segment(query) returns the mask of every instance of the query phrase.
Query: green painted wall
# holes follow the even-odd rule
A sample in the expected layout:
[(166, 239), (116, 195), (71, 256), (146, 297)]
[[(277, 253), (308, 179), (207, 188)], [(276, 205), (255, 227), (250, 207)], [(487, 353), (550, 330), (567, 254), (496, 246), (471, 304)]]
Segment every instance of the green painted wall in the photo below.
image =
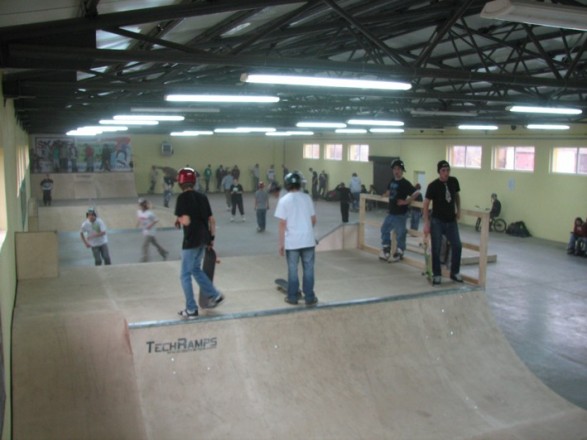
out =
[[(299, 169), (309, 179), (309, 169), (324, 170), (329, 174), (331, 188), (342, 181), (348, 184), (351, 174), (355, 171), (367, 186), (372, 183), (373, 172), (371, 163), (350, 162), (345, 159), (348, 145), (354, 143), (370, 144), (370, 156), (399, 156), (405, 161), (407, 170), (406, 177), (413, 181), (416, 171), (424, 172), (428, 183), (437, 177), (436, 162), (447, 157), (447, 147), (451, 145), (479, 145), (483, 147), (482, 170), (474, 170), (453, 168), (452, 175), (460, 179), (463, 207), (472, 209), (477, 205), (489, 208), (491, 192), (496, 192), (503, 204), (503, 216), (508, 222), (523, 220), (534, 236), (565, 243), (575, 216), (587, 217), (587, 176), (553, 174), (549, 172), (551, 151), (553, 146), (570, 146), (587, 147), (587, 134), (579, 132), (564, 136), (537, 135), (520, 128), (515, 131), (508, 129), (508, 135), (487, 133), (464, 136), (456, 132), (432, 130), (428, 133), (365, 137), (326, 135), (303, 138), (274, 138), (263, 136), (219, 136), (188, 138), (170, 138), (162, 136), (132, 136), (137, 187), (140, 193), (147, 192), (149, 168), (152, 164), (179, 168), (188, 164), (202, 171), (209, 162), (214, 170), (220, 163), (231, 167), (236, 163), (241, 169), (241, 180), (246, 190), (252, 190), (249, 168), (258, 162), (263, 176), (271, 163), (275, 165), (277, 176), (281, 178), (281, 164), (285, 163), (290, 170)], [(491, 170), (491, 155), (493, 146), (535, 145), (535, 173), (497, 171)], [(319, 143), (322, 147), (328, 143), (343, 143), (343, 161), (302, 159), (302, 147), (303, 143)], [(172, 157), (163, 157), (160, 153), (162, 141), (170, 141), (175, 149)], [(158, 183), (157, 192), (162, 192)]]

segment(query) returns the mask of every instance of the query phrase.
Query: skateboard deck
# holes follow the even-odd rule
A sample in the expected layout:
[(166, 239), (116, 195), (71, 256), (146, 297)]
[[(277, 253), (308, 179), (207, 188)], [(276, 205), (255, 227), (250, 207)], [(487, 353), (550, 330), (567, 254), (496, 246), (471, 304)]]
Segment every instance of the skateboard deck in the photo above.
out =
[[(287, 295), (288, 284), (287, 280), (286, 280), (282, 278), (278, 278), (273, 282), (275, 282), (277, 290)], [(298, 299), (303, 297), (301, 290), (298, 290)]]
[(422, 246), (424, 250), (424, 256), (425, 264), (424, 271), (421, 275), (425, 275), (431, 284), (433, 280), (432, 261), (430, 241), (429, 236), (424, 236), (422, 243)]
[[(219, 263), (216, 253), (214, 249), (210, 247), (208, 247), (205, 252), (203, 262), (203, 267), (201, 267), (212, 283), (214, 277), (215, 269), (216, 264)], [(209, 298), (200, 289), (198, 301), (200, 307), (203, 308), (207, 307)]]

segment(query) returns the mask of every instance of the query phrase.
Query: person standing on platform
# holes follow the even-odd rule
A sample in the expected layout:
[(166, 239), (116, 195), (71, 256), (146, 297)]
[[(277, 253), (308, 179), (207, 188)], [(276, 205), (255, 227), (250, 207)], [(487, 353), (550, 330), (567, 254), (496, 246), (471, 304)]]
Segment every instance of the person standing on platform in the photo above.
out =
[(209, 297), (207, 308), (214, 308), (221, 304), (225, 298), (223, 294), (219, 292), (202, 268), (202, 262), (206, 248), (214, 246), (216, 223), (206, 194), (194, 191), (197, 176), (192, 168), (183, 168), (178, 172), (177, 181), (182, 191), (177, 198), (175, 210), (176, 220), (176, 228), (183, 228), (182, 256), (180, 278), (185, 300), (185, 308), (177, 313), (184, 319), (195, 319), (198, 315), (198, 306), (195, 300), (192, 282), (193, 277), (203, 293)]
[(352, 210), (354, 212), (358, 212), (359, 208), (359, 204), (361, 189), (361, 184), (362, 184), (361, 180), (356, 173), (352, 173), (352, 175), (349, 186), (350, 191), (353, 197)]
[(174, 184), (174, 178), (170, 176), (166, 175), (163, 178), (163, 199), (164, 207), (168, 207), (172, 197), (173, 188)]
[(257, 220), (257, 232), (264, 232), (266, 227), (266, 215), (269, 208), (269, 195), (265, 188), (264, 182), (260, 181), (258, 184), (258, 188), (255, 194), (255, 208)]
[(141, 262), (145, 262), (149, 261), (149, 246), (152, 244), (156, 248), (163, 260), (166, 260), (169, 252), (161, 246), (156, 239), (156, 225), (159, 221), (158, 219), (150, 208), (149, 201), (141, 197), (138, 202), (139, 204), (139, 209), (137, 212), (137, 226), (141, 227), (144, 238), (142, 248), (142, 255)]
[(85, 144), (84, 147), (85, 147), (84, 152), (86, 164), (86, 168), (85, 171), (88, 172), (94, 172), (94, 151), (93, 147), (89, 144)]
[(89, 208), (86, 213), (86, 219), (81, 226), (80, 237), (87, 248), (91, 248), (95, 263), (96, 266), (100, 266), (103, 260), (105, 265), (111, 265), (111, 259), (109, 253), (107, 233), (106, 225), (102, 219), (97, 216), (97, 211), (93, 208)]
[(338, 194), (339, 199), (340, 203), (340, 208), (342, 219), (342, 223), (348, 223), (349, 219), (349, 213), (350, 207), (353, 202), (353, 197), (348, 187), (345, 186), (344, 182), (341, 182), (335, 189)]
[[(407, 230), (406, 225), (408, 208), (410, 203), (420, 193), (403, 175), (405, 168), (403, 161), (398, 159), (391, 163), (393, 178), (389, 183), (384, 196), (387, 195), (389, 199), (388, 206), (388, 213), (381, 227), (381, 237), (382, 249), (379, 258), (386, 261), (398, 261), (403, 258), (403, 255), (406, 248), (406, 236)], [(397, 246), (393, 256), (390, 256), (391, 244), (391, 231), (395, 231), (397, 239)]]
[(317, 221), (313, 202), (309, 195), (301, 191), (302, 177), (299, 172), (295, 171), (286, 175), (285, 182), (287, 194), (280, 198), (274, 214), (279, 220), (279, 252), (281, 256), (286, 256), (288, 271), (288, 287), (285, 302), (292, 305), (298, 304), (298, 294), (300, 286), (298, 272), (298, 264), (301, 259), (303, 274), (302, 285), (306, 306), (312, 306), (318, 303), (314, 290), (314, 270), (316, 241), (314, 234), (314, 227)]
[[(464, 282), (460, 272), (462, 245), (459, 232), (458, 223), (461, 214), (460, 197), (460, 185), (457, 178), (450, 176), (450, 164), (445, 160), (440, 160), (437, 165), (439, 177), (428, 185), (423, 204), (424, 236), (431, 234), (432, 255), (433, 285), (441, 284), (442, 275), (440, 258), (443, 235), (451, 245), (451, 259), (450, 278), (457, 282)], [(430, 203), (432, 203), (432, 212), (430, 215)]]
[(108, 144), (103, 144), (102, 151), (101, 160), (102, 158), (102, 171), (106, 171), (110, 172), (111, 170), (111, 156), (112, 152)]
[(230, 221), (233, 222), (235, 221), (235, 215), (237, 207), (241, 216), (241, 221), (243, 222), (246, 220), (244, 215), (243, 198), (243, 193), (244, 191), (242, 186), (239, 182), (237, 178), (233, 178), (233, 182), (230, 188), (231, 201), (232, 209), (232, 215)]
[(43, 194), (43, 202), (44, 206), (51, 206), (52, 198), (52, 191), (54, 183), (49, 174), (46, 174), (45, 178), (40, 182), (40, 186), (41, 186)]

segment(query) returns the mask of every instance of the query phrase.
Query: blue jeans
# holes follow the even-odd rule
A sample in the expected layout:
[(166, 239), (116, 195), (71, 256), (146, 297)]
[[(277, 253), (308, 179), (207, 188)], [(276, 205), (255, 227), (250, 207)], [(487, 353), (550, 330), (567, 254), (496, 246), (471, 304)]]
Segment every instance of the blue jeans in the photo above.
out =
[(258, 226), (261, 231), (265, 230), (266, 226), (266, 216), (267, 210), (265, 209), (258, 209), (256, 210), (257, 224)]
[(206, 247), (206, 245), (195, 248), (182, 250), (182, 257), (180, 279), (184, 293), (186, 302), (186, 308), (190, 313), (198, 309), (194, 296), (192, 284), (192, 276), (196, 281), (203, 293), (207, 295), (210, 299), (219, 297), (220, 293), (214, 286), (211, 281), (202, 269), (201, 265)]
[(302, 291), (304, 292), (306, 304), (314, 301), (315, 296), (314, 287), (314, 273), (315, 247), (310, 247), (292, 250), (286, 250), (286, 257), (288, 268), (288, 291), (287, 293), (289, 302), (298, 302), (297, 294), (299, 290), (298, 263), (301, 258), (303, 271), (302, 286)]
[(391, 232), (395, 230), (397, 238), (397, 247), (403, 251), (406, 249), (406, 214), (399, 215), (389, 214), (385, 218), (381, 228), (381, 241), (383, 249), (391, 247)]
[(360, 195), (362, 193), (358, 192), (352, 192), (352, 200), (353, 198), (352, 205), (352, 209), (356, 211), (359, 207)]
[(457, 221), (448, 222), (444, 222), (436, 218), (432, 217), (430, 221), (430, 230), (432, 250), (432, 267), (434, 276), (441, 276), (441, 269), (440, 256), (443, 234), (451, 245), (451, 266), (450, 270), (451, 276), (460, 273), (462, 246)]
[(412, 209), (410, 212), (410, 229), (417, 230), (419, 229), (420, 218), (421, 218), (422, 213), (420, 209)]

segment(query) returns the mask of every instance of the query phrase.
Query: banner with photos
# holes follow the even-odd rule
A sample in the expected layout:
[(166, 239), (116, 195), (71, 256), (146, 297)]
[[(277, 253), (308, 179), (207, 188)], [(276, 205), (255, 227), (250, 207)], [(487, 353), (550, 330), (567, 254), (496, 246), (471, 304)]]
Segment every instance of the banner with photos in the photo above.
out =
[(131, 138), (127, 136), (103, 136), (88, 138), (79, 138), (52, 136), (38, 136), (34, 140), (30, 153), (31, 169), (32, 173), (79, 173), (132, 171), (133, 166), (132, 157)]

